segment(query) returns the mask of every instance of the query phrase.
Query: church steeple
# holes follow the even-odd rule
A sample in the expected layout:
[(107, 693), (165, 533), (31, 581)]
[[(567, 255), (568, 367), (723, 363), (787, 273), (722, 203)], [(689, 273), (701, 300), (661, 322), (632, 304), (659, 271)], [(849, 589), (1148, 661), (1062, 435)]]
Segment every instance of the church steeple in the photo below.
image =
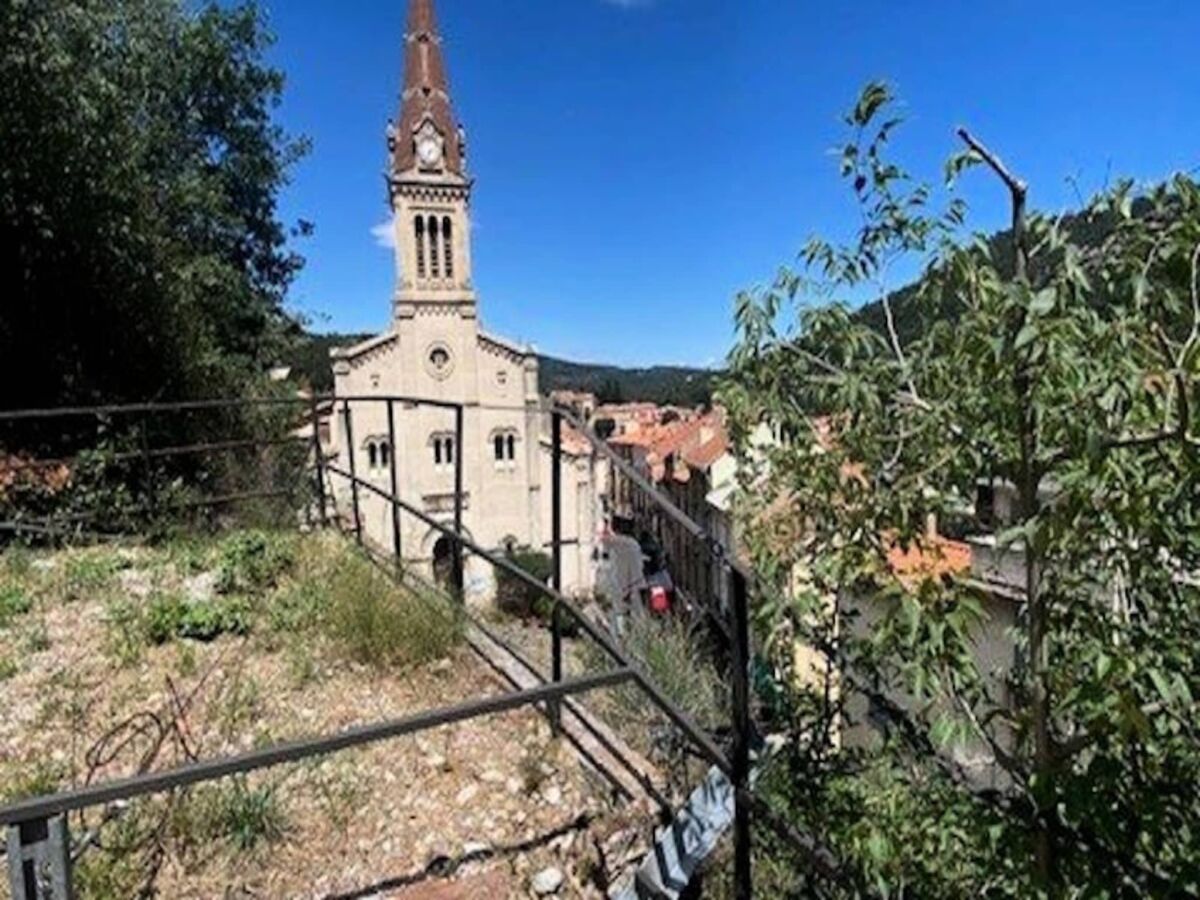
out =
[(453, 110), (441, 40), (437, 27), (433, 0), (411, 0), (405, 42), (404, 82), (399, 125), (392, 137), (393, 175), (424, 171), (442, 171), (461, 176), (465, 175), (465, 156), (461, 132)]
[(387, 175), (394, 218), (398, 275), (395, 305), (397, 320), (414, 317), (418, 308), (455, 308), (463, 318), (475, 318), (475, 295), (472, 287), (469, 209), (471, 182), (465, 171), (465, 140), (453, 111), (442, 47), (431, 0), (410, 0), (405, 46), (405, 66), (400, 121), (389, 129), (390, 171)]

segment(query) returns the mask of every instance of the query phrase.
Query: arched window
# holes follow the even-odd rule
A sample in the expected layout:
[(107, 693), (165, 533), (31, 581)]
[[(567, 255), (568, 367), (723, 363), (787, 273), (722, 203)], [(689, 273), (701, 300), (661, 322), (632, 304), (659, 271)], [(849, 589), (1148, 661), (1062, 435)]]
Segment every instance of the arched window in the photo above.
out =
[(367, 444), (369, 468), (374, 469), (378, 466), (378, 453), (376, 443), (372, 441)]
[(391, 454), (390, 449), (390, 444), (386, 441), (382, 441), (379, 446), (380, 462), (380, 467), (388, 467), (390, 464), (390, 458)]
[(452, 230), (452, 225), (450, 217), (446, 216), (442, 221), (443, 252), (444, 256), (444, 274), (447, 279), (453, 278), (454, 272)]
[(416, 262), (417, 278), (422, 279), (426, 278), (425, 235), (425, 222), (423, 217), (419, 216), (415, 220), (414, 224), (416, 251), (417, 257)]
[(453, 435), (435, 434), (432, 439), (435, 468), (442, 469), (453, 465), (455, 461), (455, 439)]
[(438, 240), (439, 228), (437, 218), (431, 215), (428, 220), (428, 229), (430, 241), (430, 273), (432, 278), (436, 279), (440, 277), (440, 264), (438, 244)]
[(516, 432), (506, 428), (494, 432), (492, 436), (495, 467), (499, 470), (516, 470)]

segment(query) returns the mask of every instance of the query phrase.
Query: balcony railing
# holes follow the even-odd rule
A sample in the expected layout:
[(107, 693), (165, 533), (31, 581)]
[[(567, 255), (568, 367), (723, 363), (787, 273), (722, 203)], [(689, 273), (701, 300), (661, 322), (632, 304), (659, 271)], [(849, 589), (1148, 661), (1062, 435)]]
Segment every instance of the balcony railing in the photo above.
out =
[[(0, 412), (0, 455), (13, 479), (52, 465), (75, 466), (103, 439), (110, 448), (103, 458), (131, 500), (122, 510), (57, 508), (52, 497), (30, 515), (16, 509), (0, 523), (0, 532), (21, 533), (46, 540), (137, 531), (142, 524), (262, 501), (280, 504), (281, 520), (299, 512), (315, 527), (340, 526), (364, 547), (373, 543), (364, 526), (363, 507), (368, 497), (385, 506), (391, 525), (383, 552), (399, 573), (404, 561), (402, 518), (407, 516), (449, 541), (450, 550), (449, 595), (462, 599), (468, 554), (540, 593), (550, 604), (550, 671), (537, 686), (325, 735), (34, 798), (0, 808), (0, 825), (6, 826), (9, 882), (13, 898), (55, 900), (71, 897), (69, 813), (299, 761), (320, 758), (345, 749), (416, 734), (445, 724), (527, 707), (543, 707), (554, 730), (561, 728), (564, 702), (586, 693), (620, 685), (633, 686), (679, 733), (690, 749), (731, 783), (734, 800), (733, 832), (735, 897), (751, 897), (751, 827), (763, 823), (788, 841), (823, 879), (840, 880), (838, 863), (819, 843), (775, 818), (751, 789), (751, 759), (755, 735), (750, 681), (751, 650), (748, 607), (752, 575), (698, 524), (667, 499), (566, 409), (549, 409), (551, 579), (543, 584), (500, 552), (473, 539), (465, 527), (465, 405), (401, 396), (333, 397), (329, 396), (67, 408)], [(564, 533), (564, 433), (568, 428), (635, 488), (640, 502), (687, 552), (690, 571), (702, 572), (705, 588), (690, 598), (714, 625), (729, 686), (729, 732), (719, 735), (706, 731), (682, 710), (605, 628), (595, 622), (563, 592), (563, 550), (576, 539)], [(426, 502), (401, 496), (397, 411), (421, 407), (441, 411), (451, 420), (455, 443), (451, 502), (432, 511)], [(346, 447), (356, 447), (355, 436), (366, 409), (383, 412), (389, 446), (385, 487), (361, 476), (354, 452), (333, 457), (321, 438), (332, 418)], [(614, 668), (597, 674), (569, 678), (564, 672), (564, 634), (570, 624), (606, 653)], [(181, 497), (162, 495), (156, 475), (210, 472), (194, 460), (226, 459), (221, 469), (231, 480), (204, 478)], [(271, 421), (261, 434), (223, 434), (216, 440), (212, 421), (179, 428), (180, 418), (209, 417), (235, 428), (243, 426), (248, 413), (262, 413)], [(180, 443), (176, 437), (193, 430), (210, 438)], [(349, 509), (341, 513), (336, 496), (348, 497)], [(238, 484), (236, 476), (248, 472), (254, 476)]]

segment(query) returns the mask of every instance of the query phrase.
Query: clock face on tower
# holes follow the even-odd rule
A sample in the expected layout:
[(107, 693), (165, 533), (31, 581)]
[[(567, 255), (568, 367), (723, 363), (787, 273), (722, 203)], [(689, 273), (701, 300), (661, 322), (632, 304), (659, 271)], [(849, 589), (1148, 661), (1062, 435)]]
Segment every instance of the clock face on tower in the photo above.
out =
[(434, 135), (422, 135), (417, 142), (417, 154), (422, 167), (431, 168), (438, 166), (441, 160), (442, 152), (441, 141)]

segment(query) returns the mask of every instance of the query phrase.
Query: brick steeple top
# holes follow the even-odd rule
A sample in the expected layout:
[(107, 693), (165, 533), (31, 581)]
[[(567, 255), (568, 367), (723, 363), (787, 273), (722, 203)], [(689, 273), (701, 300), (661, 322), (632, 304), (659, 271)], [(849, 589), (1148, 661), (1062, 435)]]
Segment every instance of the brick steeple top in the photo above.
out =
[(410, 0), (407, 30), (405, 36), (405, 69), (400, 122), (391, 137), (392, 169), (395, 175), (419, 171), (427, 165), (418, 154), (417, 143), (419, 135), (427, 136), (431, 125), (441, 145), (441, 155), (433, 169), (461, 176), (465, 175), (464, 146), (453, 110), (441, 42), (437, 29), (433, 0)]

